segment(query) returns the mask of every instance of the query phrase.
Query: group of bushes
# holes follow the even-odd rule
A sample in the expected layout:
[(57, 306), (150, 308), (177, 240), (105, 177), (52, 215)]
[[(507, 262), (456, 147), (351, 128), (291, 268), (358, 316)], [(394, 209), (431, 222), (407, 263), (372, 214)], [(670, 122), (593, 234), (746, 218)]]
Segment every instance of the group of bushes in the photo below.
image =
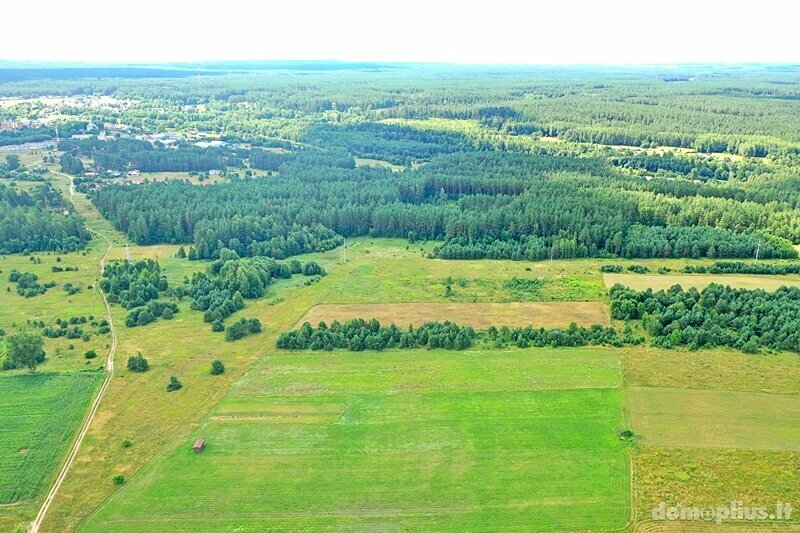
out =
[(145, 306), (134, 309), (130, 312), (126, 318), (125, 324), (129, 327), (143, 326), (152, 322), (159, 318), (170, 320), (179, 310), (178, 306), (173, 302), (169, 302), (154, 300), (148, 302)]
[(17, 284), (17, 293), (21, 296), (28, 298), (43, 294), (50, 288), (54, 287), (56, 285), (54, 281), (48, 282), (43, 284), (39, 283), (39, 279), (36, 274), (27, 272), (20, 272), (14, 269), (9, 276), (9, 281)]
[(257, 318), (251, 318), (247, 319), (243, 317), (238, 321), (228, 326), (225, 330), (225, 339), (228, 341), (233, 341), (241, 339), (250, 334), (260, 333), (262, 326), (260, 320)]

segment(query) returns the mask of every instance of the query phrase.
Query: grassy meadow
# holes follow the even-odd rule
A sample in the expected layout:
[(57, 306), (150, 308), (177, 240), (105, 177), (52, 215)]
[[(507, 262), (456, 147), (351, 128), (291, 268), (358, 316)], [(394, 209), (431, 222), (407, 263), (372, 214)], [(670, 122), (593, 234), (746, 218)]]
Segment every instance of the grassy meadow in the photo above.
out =
[[(575, 350), (573, 354), (531, 349), (509, 356), (505, 353), (389, 352), (380, 354), (278, 355), (260, 361), (192, 434), (156, 460), (84, 524), (87, 532), (109, 528), (122, 532), (139, 528), (211, 531), (237, 526), (242, 530), (289, 529), (364, 529), (459, 530), (478, 528), (561, 530), (622, 527), (629, 516), (629, 472), (625, 446), (616, 436), (616, 429), (624, 423), (619, 397), (620, 367), (612, 352), (605, 350)], [(189, 446), (195, 437), (206, 438), (207, 450), (195, 455)]]

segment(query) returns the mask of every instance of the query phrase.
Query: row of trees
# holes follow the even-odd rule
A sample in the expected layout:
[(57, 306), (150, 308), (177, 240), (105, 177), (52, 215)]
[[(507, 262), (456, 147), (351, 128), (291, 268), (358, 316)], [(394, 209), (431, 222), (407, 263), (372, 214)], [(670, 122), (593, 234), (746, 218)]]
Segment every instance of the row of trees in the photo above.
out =
[(409, 349), (418, 348), (460, 350), (468, 348), (478, 341), (485, 340), (499, 347), (510, 345), (525, 348), (533, 346), (542, 347), (605, 345), (619, 346), (640, 344), (645, 340), (641, 337), (634, 337), (629, 329), (621, 337), (614, 328), (595, 325), (588, 328), (577, 326), (574, 322), (566, 329), (553, 329), (526, 327), (511, 328), (505, 327), (499, 328), (491, 327), (484, 331), (476, 331), (470, 327), (463, 327), (450, 322), (429, 322), (417, 328), (410, 326), (404, 330), (393, 324), (382, 326), (377, 320), (353, 319), (342, 324), (335, 320), (330, 326), (321, 321), (316, 328), (307, 322), (299, 329), (281, 334), (277, 341), (277, 348), (291, 350), (322, 350), (347, 349), (351, 351), (377, 351), (394, 348)]
[(796, 263), (777, 263), (757, 262), (753, 263), (737, 262), (716, 262), (711, 266), (697, 265), (686, 265), (683, 269), (684, 273), (719, 274), (758, 274), (775, 275), (800, 274), (800, 264)]

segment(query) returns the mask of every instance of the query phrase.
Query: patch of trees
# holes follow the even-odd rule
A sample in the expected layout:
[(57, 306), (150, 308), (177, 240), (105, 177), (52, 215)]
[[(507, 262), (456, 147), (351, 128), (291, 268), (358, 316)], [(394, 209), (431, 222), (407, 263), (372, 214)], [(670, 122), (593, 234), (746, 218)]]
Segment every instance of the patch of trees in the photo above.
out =
[(738, 162), (725, 159), (715, 159), (701, 156), (675, 155), (672, 151), (662, 154), (650, 154), (640, 153), (633, 155), (616, 156), (610, 160), (613, 165), (628, 168), (641, 169), (651, 173), (657, 173), (659, 170), (677, 174), (681, 174), (691, 179), (708, 180), (712, 179), (722, 181), (732, 179), (746, 181), (751, 175), (764, 173), (768, 171), (763, 163), (750, 161)]
[(46, 355), (44, 348), (44, 341), (42, 337), (36, 333), (25, 331), (20, 331), (12, 335), (9, 335), (6, 340), (6, 356), (3, 361), (2, 368), (4, 370), (19, 369), (26, 368), (33, 372), (37, 366), (45, 361)]
[(18, 191), (14, 188), (0, 183), (0, 254), (37, 252), (35, 251), (53, 251), (72, 252), (83, 248), (91, 240), (91, 235), (85, 227), (81, 218), (59, 192), (47, 183), (27, 191)]
[(110, 303), (119, 303), (123, 308), (128, 309), (143, 306), (150, 301), (158, 298), (160, 294), (168, 289), (168, 284), (166, 276), (162, 274), (159, 263), (152, 259), (144, 259), (133, 262), (128, 260), (112, 261), (105, 265), (99, 287), (106, 293)]
[(245, 299), (255, 299), (265, 295), (268, 287), (274, 280), (290, 278), (294, 274), (303, 274), (309, 276), (318, 276), (325, 275), (324, 269), (315, 262), (302, 263), (296, 260), (286, 263), (280, 263), (271, 258), (265, 257), (241, 258), (233, 250), (223, 249), (220, 254), (221, 258), (212, 262), (207, 272), (195, 272), (187, 284), (186, 294), (191, 298), (191, 309), (204, 311), (204, 321), (213, 325), (215, 331), (222, 331), (225, 327), (221, 324), (228, 316), (245, 307)]
[(759, 262), (755, 263), (733, 262), (715, 262), (712, 266), (696, 265), (686, 265), (683, 270), (685, 273), (714, 274), (756, 274), (775, 275), (800, 274), (800, 264), (794, 263), (771, 263)]
[(149, 362), (141, 353), (137, 353), (137, 354), (128, 358), (127, 362), (127, 366), (128, 370), (135, 372), (146, 372), (149, 368)]
[(667, 348), (683, 345), (693, 349), (720, 346), (727, 346), (751, 353), (757, 353), (763, 347), (800, 353), (800, 289), (793, 287), (782, 287), (773, 293), (760, 290), (735, 289), (717, 284), (713, 284), (700, 291), (694, 288), (685, 290), (677, 284), (668, 290), (655, 292), (650, 289), (640, 292), (618, 285), (611, 288), (611, 312), (613, 318), (621, 320), (639, 320), (652, 337), (652, 345)]
[(486, 330), (485, 337), (497, 347), (512, 345), (520, 348), (535, 347), (553, 347), (597, 345), (606, 345), (618, 347), (641, 344), (645, 339), (641, 337), (635, 337), (628, 328), (621, 336), (615, 328), (596, 324), (589, 327), (581, 327), (572, 322), (569, 327), (548, 329), (544, 328), (523, 327), (513, 328), (503, 327), (499, 328), (491, 327)]

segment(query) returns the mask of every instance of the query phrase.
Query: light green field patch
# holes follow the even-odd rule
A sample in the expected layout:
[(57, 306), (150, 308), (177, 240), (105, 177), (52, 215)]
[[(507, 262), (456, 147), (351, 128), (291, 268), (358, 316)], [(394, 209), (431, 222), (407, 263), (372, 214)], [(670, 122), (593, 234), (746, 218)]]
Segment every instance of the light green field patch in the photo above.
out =
[(631, 387), (628, 392), (629, 414), (633, 428), (645, 444), (672, 448), (691, 447), (757, 449), (789, 451), (800, 451), (800, 396), (759, 393), (640, 387)]
[(387, 168), (393, 171), (393, 172), (397, 172), (404, 169), (405, 167), (398, 165), (396, 165), (386, 161), (375, 159), (363, 158), (355, 157), (355, 163), (357, 167), (364, 166), (380, 167)]
[(230, 396), (221, 403), (220, 409), (225, 409), (229, 402), (264, 394), (285, 396), (292, 395), (303, 396), (309, 393), (340, 394), (398, 393), (417, 390), (446, 391), (539, 390), (618, 387), (621, 381), (621, 366), (618, 354), (611, 349), (587, 347), (583, 348), (468, 351), (456, 352), (439, 350), (429, 351), (392, 351), (373, 354), (343, 352), (304, 354), (283, 354), (271, 357), (265, 364), (258, 365), (233, 386)]
[[(521, 529), (550, 530), (609, 529), (625, 526), (630, 512), (628, 456), (615, 431), (624, 424), (617, 386), (621, 375), (616, 354), (600, 349), (559, 351), (543, 349), (477, 353), (433, 352), (348, 353), (272, 356), (246, 375), (196, 432), (153, 463), (85, 523), (84, 529), (121, 531), (170, 529), (198, 531), (288, 529), (428, 530)], [(207, 442), (204, 453), (193, 454), (190, 443), (199, 436)]]
[(605, 286), (610, 287), (618, 283), (639, 291), (650, 288), (654, 290), (665, 290), (678, 283), (684, 288), (694, 287), (698, 289), (702, 289), (713, 283), (720, 284), (742, 289), (762, 289), (773, 292), (782, 286), (795, 286), (800, 287), (800, 278), (793, 276), (745, 275), (711, 275), (701, 274), (693, 275), (667, 274), (663, 275), (606, 273), (603, 276)]

